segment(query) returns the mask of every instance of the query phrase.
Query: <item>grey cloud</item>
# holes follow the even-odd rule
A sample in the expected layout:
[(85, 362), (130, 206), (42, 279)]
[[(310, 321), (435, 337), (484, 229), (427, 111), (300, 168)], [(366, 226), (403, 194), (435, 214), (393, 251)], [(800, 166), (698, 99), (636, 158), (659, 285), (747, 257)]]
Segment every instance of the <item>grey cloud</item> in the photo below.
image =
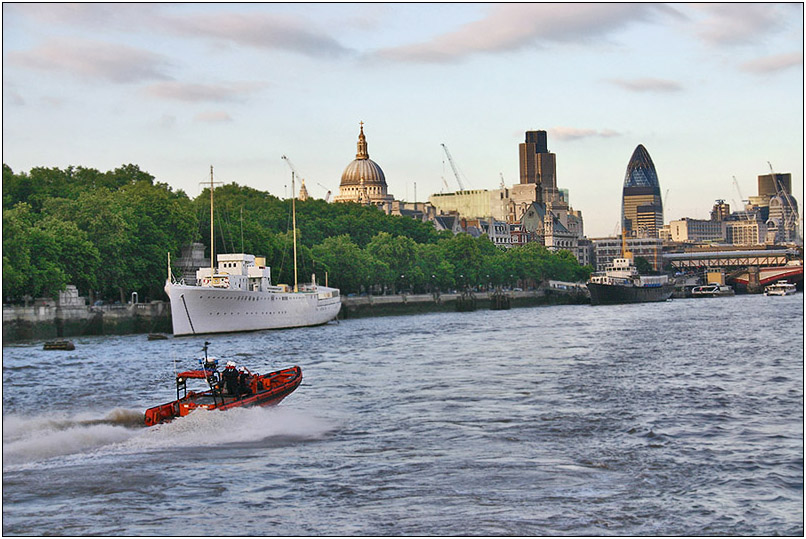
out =
[(233, 121), (229, 114), (224, 111), (206, 111), (198, 114), (193, 118), (197, 121), (211, 123), (224, 123)]
[(22, 106), (26, 104), (26, 102), (16, 85), (13, 84), (3, 79), (3, 103), (9, 105)]
[(652, 4), (503, 4), (495, 5), (484, 19), (467, 24), (453, 32), (441, 35), (428, 42), (379, 50), (376, 54), (383, 58), (403, 61), (440, 62), (454, 61), (475, 53), (508, 51), (554, 43), (594, 43), (634, 23), (650, 21), (664, 15), (677, 15), (676, 11), (665, 6)]
[(350, 54), (351, 50), (343, 46), (323, 29), (317, 28), (308, 20), (294, 16), (253, 12), (243, 13), (220, 11), (208, 14), (170, 14), (171, 6), (163, 4), (104, 4), (100, 3), (66, 4), (47, 4), (15, 5), (15, 12), (46, 23), (72, 25), (93, 29), (114, 29), (127, 32), (147, 31), (200, 39), (216, 39), (239, 45), (268, 49), (285, 50), (315, 57), (338, 57)]
[(731, 3), (727, 4), (695, 4), (690, 7), (698, 10), (706, 15), (705, 19), (695, 23), (695, 33), (704, 41), (713, 45), (737, 45), (753, 43), (767, 35), (780, 30), (787, 17), (783, 12), (783, 6), (770, 3)]
[(587, 138), (609, 138), (618, 136), (622, 135), (614, 130), (607, 129), (603, 130), (598, 130), (586, 128), (556, 127), (549, 130), (552, 139), (565, 140), (577, 140)]
[(175, 81), (168, 81), (150, 85), (144, 89), (147, 94), (158, 98), (189, 102), (227, 102), (242, 101), (250, 94), (264, 87), (266, 84), (249, 82), (226, 84), (210, 84), (186, 83)]
[(9, 63), (23, 67), (48, 71), (58, 71), (81, 77), (104, 80), (116, 83), (130, 83), (151, 80), (164, 80), (169, 78), (164, 71), (170, 65), (163, 56), (139, 49), (112, 43), (79, 39), (60, 38), (47, 41), (38, 47), (27, 51), (14, 51), (7, 53), (6, 59)]
[(147, 26), (147, 21), (159, 12), (159, 4), (129, 3), (18, 3), (9, 5), (10, 12), (30, 18), (41, 23), (47, 23), (65, 26), (79, 26), (95, 28), (118, 28), (130, 30)]
[(280, 49), (317, 57), (339, 57), (349, 53), (350, 49), (343, 47), (339, 42), (313, 27), (306, 21), (295, 17), (254, 13), (247, 14), (227, 13), (218, 13), (213, 15), (201, 15), (164, 18), (161, 25), (165, 31), (198, 38), (213, 38), (223, 40), (231, 43), (265, 49)]
[(670, 93), (682, 91), (683, 87), (679, 83), (668, 80), (652, 78), (640, 78), (638, 79), (610, 79), (609, 82), (622, 88), (634, 92)]
[(803, 68), (803, 52), (794, 52), (796, 53), (783, 54), (765, 57), (746, 62), (740, 66), (742, 70), (755, 74), (764, 75), (784, 70), (795, 67)]

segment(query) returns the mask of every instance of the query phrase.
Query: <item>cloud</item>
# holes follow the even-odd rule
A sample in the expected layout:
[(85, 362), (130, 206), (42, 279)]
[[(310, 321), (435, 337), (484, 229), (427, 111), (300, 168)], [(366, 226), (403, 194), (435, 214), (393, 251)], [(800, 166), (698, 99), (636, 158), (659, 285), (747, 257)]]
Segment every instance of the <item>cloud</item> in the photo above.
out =
[(147, 21), (159, 11), (159, 4), (135, 3), (52, 3), (17, 3), (4, 5), (4, 15), (7, 9), (10, 13), (21, 15), (29, 18), (40, 24), (44, 23), (58, 25), (63, 27), (80, 26), (88, 28), (103, 29), (113, 28), (131, 30), (141, 27), (147, 27)]
[(689, 6), (704, 14), (706, 18), (694, 23), (695, 34), (707, 43), (714, 45), (737, 45), (753, 43), (766, 36), (780, 31), (787, 18), (783, 10), (783, 6), (769, 3), (727, 3), (725, 4), (694, 4)]
[(81, 27), (97, 32), (111, 29), (125, 33), (149, 32), (201, 39), (216, 39), (239, 45), (262, 49), (285, 50), (315, 57), (340, 57), (352, 52), (307, 19), (289, 15), (260, 13), (256, 12), (240, 13), (215, 9), (214, 13), (194, 14), (188, 12), (199, 7), (188, 4), (179, 6), (180, 14), (171, 14), (177, 7), (164, 4), (143, 4), (65, 3), (61, 4), (46, 3), (42, 4), (9, 4), (15, 12), (44, 23)]
[(788, 69), (794, 67), (803, 67), (803, 52), (793, 52), (795, 53), (782, 54), (765, 57), (746, 62), (740, 66), (742, 70), (755, 74), (764, 75)]
[(672, 93), (682, 91), (683, 87), (677, 82), (669, 80), (652, 78), (641, 78), (637, 79), (610, 79), (609, 82), (622, 88), (633, 92), (644, 93)]
[(583, 128), (561, 127), (556, 127), (549, 129), (552, 138), (555, 138), (561, 140), (577, 140), (587, 138), (608, 138), (621, 136), (621, 134), (613, 130), (607, 129), (603, 130), (599, 130)]
[(164, 129), (170, 129), (174, 127), (177, 123), (177, 119), (175, 115), (167, 114), (163, 114), (159, 120), (158, 123), (159, 126)]
[(351, 53), (350, 49), (344, 47), (337, 40), (314, 28), (310, 22), (296, 17), (255, 13), (244, 14), (236, 13), (215, 13), (217, 14), (174, 17), (165, 17), (160, 23), (164, 31), (197, 38), (213, 38), (239, 45), (265, 49), (285, 50), (315, 57), (339, 57)]
[(82, 78), (87, 78), (117, 83), (132, 83), (150, 80), (164, 80), (170, 78), (164, 73), (169, 64), (163, 56), (147, 51), (113, 43), (73, 38), (50, 39), (38, 47), (27, 51), (12, 51), (7, 53), (6, 59), (9, 63), (27, 68), (67, 73)]
[(248, 82), (225, 84), (210, 84), (186, 83), (175, 81), (167, 81), (149, 85), (144, 91), (149, 95), (163, 99), (190, 102), (230, 102), (243, 101), (249, 95), (266, 86), (264, 83)]
[(572, 43), (601, 44), (602, 39), (637, 22), (650, 21), (664, 14), (676, 14), (675, 10), (661, 5), (651, 4), (536, 4), (496, 4), (484, 19), (466, 24), (456, 31), (440, 35), (428, 42), (378, 50), (376, 55), (388, 59), (417, 62), (451, 62), (476, 53), (511, 51), (553, 43)]
[(6, 105), (22, 106), (26, 104), (26, 102), (21, 93), (16, 85), (11, 83), (4, 79), (2, 87), (3, 89), (3, 104)]
[(194, 118), (194, 120), (202, 122), (211, 123), (222, 123), (231, 122), (232, 120), (229, 114), (224, 111), (209, 111), (198, 113)]

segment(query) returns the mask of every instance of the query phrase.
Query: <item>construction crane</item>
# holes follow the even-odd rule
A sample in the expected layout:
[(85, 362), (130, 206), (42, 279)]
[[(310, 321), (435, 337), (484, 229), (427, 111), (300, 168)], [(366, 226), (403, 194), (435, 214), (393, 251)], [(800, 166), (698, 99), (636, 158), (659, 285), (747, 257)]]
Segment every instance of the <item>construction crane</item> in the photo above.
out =
[(502, 172), (500, 172), (501, 183), (500, 186), (501, 189), (505, 189), (505, 180)]
[(332, 193), (331, 190), (326, 188), (325, 186), (318, 182), (316, 182), (317, 184), (318, 185), (327, 191), (325, 198), (325, 202), (329, 202), (330, 197)]
[(460, 175), (458, 170), (446, 145), (443, 143), (441, 144), (448, 159), (461, 191), (465, 191), (465, 188), (460, 178)]
[[(305, 180), (301, 175), (296, 169), (288, 157), (282, 154), (282, 159), (285, 160), (292, 172), (299, 178), (303, 181)], [(329, 199), (331, 195), (331, 191), (321, 184), (321, 183), (317, 182), (315, 183), (327, 191), (325, 198), (325, 202), (329, 202)]]
[(777, 192), (776, 195), (779, 196), (783, 195), (786, 200), (789, 207), (789, 211), (784, 211), (782, 212), (785, 219), (785, 226), (787, 230), (791, 230), (793, 223), (799, 220), (798, 212), (783, 184), (784, 183), (778, 181), (778, 177), (769, 161), (768, 160), (768, 165), (772, 174), (772, 178), (775, 183)]
[(746, 207), (749, 202), (749, 200), (745, 199), (742, 194), (737, 180), (735, 176), (733, 176), (733, 182), (737, 192), (739, 194), (740, 198), (740, 199), (745, 206), (746, 211)]
[[(744, 208), (745, 220), (750, 221), (752, 220), (750, 216), (750, 210), (748, 209), (749, 205), (749, 200), (744, 198), (742, 194), (737, 180), (735, 176), (733, 176), (733, 182), (737, 192), (740, 196), (740, 200), (743, 204)], [(735, 201), (732, 201), (736, 206)]]

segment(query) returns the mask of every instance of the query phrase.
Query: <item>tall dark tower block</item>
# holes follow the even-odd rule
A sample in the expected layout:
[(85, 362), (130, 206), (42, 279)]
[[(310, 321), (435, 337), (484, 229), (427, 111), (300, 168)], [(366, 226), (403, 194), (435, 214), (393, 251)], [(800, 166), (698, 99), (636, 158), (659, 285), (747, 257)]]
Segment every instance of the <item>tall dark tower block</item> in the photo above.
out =
[(663, 212), (661, 194), (657, 174), (653, 163), (646, 149), (640, 143), (636, 148), (629, 162), (624, 180), (622, 206), (622, 226), (625, 234), (629, 237), (650, 237), (657, 238), (660, 230), (663, 226)]
[(547, 150), (547, 131), (527, 131), (525, 141), (519, 145), (520, 169), (520, 184), (538, 184), (537, 194), (539, 203), (544, 203), (550, 201), (557, 197), (556, 176), (556, 156)]
[(775, 175), (771, 174), (761, 175), (758, 176), (758, 195), (761, 196), (771, 197), (777, 195), (781, 190), (791, 195), (791, 173), (776, 173)]

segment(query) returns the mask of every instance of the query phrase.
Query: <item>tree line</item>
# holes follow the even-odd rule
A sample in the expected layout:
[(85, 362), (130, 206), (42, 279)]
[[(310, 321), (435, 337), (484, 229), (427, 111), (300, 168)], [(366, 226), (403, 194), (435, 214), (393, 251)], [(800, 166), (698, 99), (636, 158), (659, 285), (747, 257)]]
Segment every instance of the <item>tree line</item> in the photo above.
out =
[[(124, 302), (133, 291), (142, 299), (164, 299), (163, 286), (167, 271), (167, 253), (175, 260), (190, 242), (203, 242), (209, 257), (209, 189), (192, 198), (132, 164), (105, 172), (83, 167), (51, 168), (38, 167), (18, 174), (3, 164), (3, 301), (19, 302), (28, 297), (54, 297), (69, 284), (75, 284), (81, 294), (91, 298)], [(352, 203), (329, 204), (319, 198), (296, 202), (299, 278), (302, 283), (315, 274), (318, 280), (340, 288), (343, 293), (424, 292), (471, 287), (535, 285), (547, 279), (578, 281), (588, 278), (592, 268), (580, 266), (570, 251), (551, 252), (536, 243), (501, 251), (486, 238), (435, 230), (433, 225), (402, 216), (388, 216), (375, 208)], [(244, 252), (266, 257), (274, 283), (293, 283), (291, 201), (234, 182), (215, 188), (215, 253)]]

